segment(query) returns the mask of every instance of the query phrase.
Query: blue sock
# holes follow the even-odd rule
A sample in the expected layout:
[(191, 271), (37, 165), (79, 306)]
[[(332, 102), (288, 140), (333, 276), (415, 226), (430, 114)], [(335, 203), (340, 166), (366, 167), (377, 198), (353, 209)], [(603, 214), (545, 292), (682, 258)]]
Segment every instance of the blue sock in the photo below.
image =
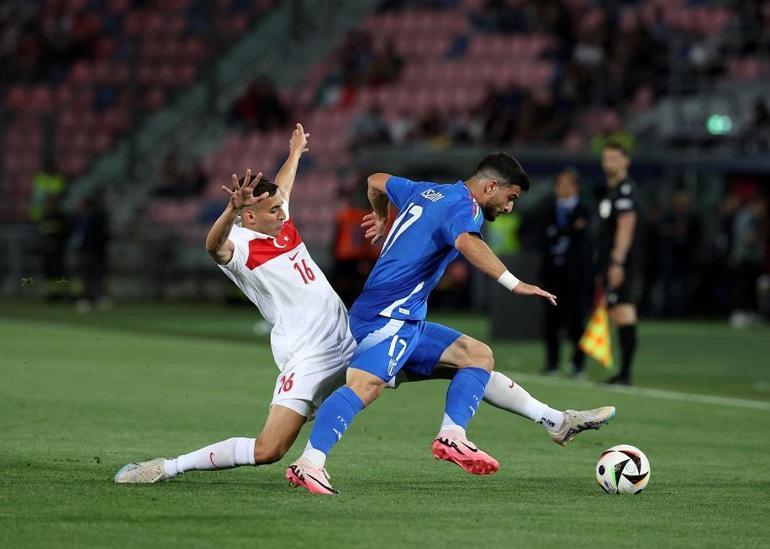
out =
[(324, 401), (317, 411), (314, 426), (310, 435), (309, 442), (312, 448), (325, 454), (329, 453), (331, 449), (342, 436), (357, 413), (363, 409), (364, 404), (355, 392), (346, 385), (337, 390)]
[(478, 367), (468, 367), (459, 370), (451, 382), (447, 391), (444, 422), (441, 427), (457, 426), (464, 430), (477, 409), (483, 396), (486, 385), (490, 378), (490, 372)]

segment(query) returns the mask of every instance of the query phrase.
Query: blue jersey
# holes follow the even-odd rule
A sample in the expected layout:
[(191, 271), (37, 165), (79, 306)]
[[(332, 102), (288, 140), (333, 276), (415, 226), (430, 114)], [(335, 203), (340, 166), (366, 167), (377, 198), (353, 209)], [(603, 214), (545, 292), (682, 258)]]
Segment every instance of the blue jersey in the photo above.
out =
[(363, 319), (372, 319), (379, 316), (405, 320), (423, 320), (426, 316), (428, 296), (441, 278), (447, 266), (459, 254), (453, 245), (461, 233), (481, 234), (484, 214), (462, 181), (449, 185), (427, 182), (414, 182), (404, 178), (392, 176), (386, 182), (387, 196), (400, 212), (383, 244), (379, 259), (369, 277), (363, 291), (350, 310), (350, 314)]

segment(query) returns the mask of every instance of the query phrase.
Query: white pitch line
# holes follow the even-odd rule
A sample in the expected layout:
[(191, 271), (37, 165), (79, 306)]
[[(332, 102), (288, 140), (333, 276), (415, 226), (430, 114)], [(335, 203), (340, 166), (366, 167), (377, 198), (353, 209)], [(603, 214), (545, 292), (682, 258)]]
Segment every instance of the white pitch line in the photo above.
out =
[(516, 381), (517, 378), (530, 381), (567, 387), (585, 387), (610, 391), (636, 396), (683, 402), (691, 402), (770, 411), (770, 402), (747, 399), (698, 394), (656, 389), (610, 385), (581, 381), (556, 378), (530, 374), (511, 372), (505, 372)]

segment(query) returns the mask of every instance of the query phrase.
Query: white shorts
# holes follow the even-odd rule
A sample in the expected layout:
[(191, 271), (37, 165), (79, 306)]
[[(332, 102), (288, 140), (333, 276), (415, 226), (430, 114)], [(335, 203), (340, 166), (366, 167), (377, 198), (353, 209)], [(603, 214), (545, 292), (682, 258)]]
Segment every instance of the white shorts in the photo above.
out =
[(332, 393), (345, 383), (346, 370), (355, 348), (354, 344), (345, 349), (337, 348), (331, 349), (299, 352), (294, 355), (284, 364), (276, 381), (273, 398), (270, 405), (280, 405), (290, 409), (311, 420), (320, 404)]

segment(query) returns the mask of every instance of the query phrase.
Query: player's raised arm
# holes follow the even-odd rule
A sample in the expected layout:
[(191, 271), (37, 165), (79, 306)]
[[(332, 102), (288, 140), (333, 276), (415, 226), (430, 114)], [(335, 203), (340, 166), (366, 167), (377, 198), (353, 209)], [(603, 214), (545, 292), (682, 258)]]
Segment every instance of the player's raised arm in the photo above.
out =
[(556, 296), (534, 285), (528, 284), (517, 279), (505, 266), (484, 241), (474, 234), (465, 232), (459, 235), (455, 242), (455, 248), (473, 265), (485, 274), (496, 280), (512, 292), (521, 295), (535, 295), (547, 299), (551, 304), (556, 305)]
[(276, 176), (275, 183), (283, 193), (286, 200), (288, 200), (293, 187), (299, 162), (303, 153), (309, 151), (308, 144), (308, 139), (311, 135), (305, 131), (301, 123), (297, 123), (295, 128), (292, 133), (289, 144), (289, 156), (279, 171)]
[(389, 199), (387, 193), (386, 186), (387, 182), (391, 175), (384, 173), (377, 173), (370, 175), (367, 179), (367, 195), (374, 213), (365, 216), (361, 225), (366, 231), (365, 238), (370, 239), (372, 244), (376, 244), (384, 237), (389, 213)]
[(222, 189), (229, 195), (230, 199), (224, 211), (212, 226), (207, 236), (205, 245), (207, 251), (217, 264), (224, 265), (230, 262), (233, 256), (234, 246), (228, 237), (237, 218), (243, 208), (255, 205), (267, 197), (267, 192), (255, 198), (252, 192), (262, 176), (261, 172), (252, 178), (251, 170), (247, 170), (242, 183), (240, 183), (236, 175), (232, 174), (232, 190), (223, 185)]

